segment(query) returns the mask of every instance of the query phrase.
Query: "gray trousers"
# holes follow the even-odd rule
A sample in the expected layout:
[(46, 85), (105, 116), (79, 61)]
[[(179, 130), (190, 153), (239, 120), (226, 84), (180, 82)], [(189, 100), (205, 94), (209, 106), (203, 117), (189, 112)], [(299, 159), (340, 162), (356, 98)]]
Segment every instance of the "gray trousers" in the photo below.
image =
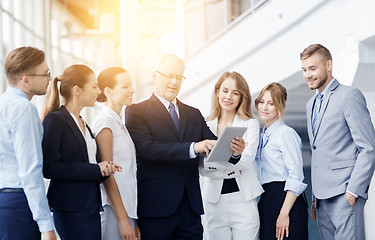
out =
[[(104, 211), (100, 213), (101, 217), (102, 236), (102, 240), (122, 240), (120, 233), (118, 222), (117, 218), (111, 206), (110, 205), (106, 205), (103, 207)], [(135, 222), (134, 219), (130, 218), (129, 217), (129, 222), (133, 228), (134, 230), (135, 226)]]
[(316, 206), (317, 221), (321, 239), (324, 240), (365, 240), (364, 225), (364, 214), (363, 209), (367, 199), (360, 197), (357, 198), (354, 206), (352, 208), (345, 194), (343, 194), (327, 199), (317, 199)]

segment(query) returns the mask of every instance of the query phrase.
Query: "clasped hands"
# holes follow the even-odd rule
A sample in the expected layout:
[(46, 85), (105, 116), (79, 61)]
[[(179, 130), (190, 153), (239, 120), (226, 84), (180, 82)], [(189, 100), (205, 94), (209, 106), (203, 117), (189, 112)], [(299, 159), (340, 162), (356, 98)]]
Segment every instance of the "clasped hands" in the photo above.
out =
[(101, 173), (103, 177), (109, 176), (113, 174), (117, 171), (117, 172), (121, 172), (122, 170), (121, 166), (117, 164), (112, 161), (105, 161), (98, 163), (98, 164), (100, 168)]
[[(193, 147), (194, 147), (194, 152), (197, 153), (205, 153), (207, 157), (209, 154), (216, 142), (216, 140), (209, 140), (208, 139), (198, 142), (196, 142)], [(239, 156), (243, 151), (245, 147), (245, 141), (240, 137), (236, 137), (232, 140), (231, 145), (231, 149), (233, 152), (232, 156)]]

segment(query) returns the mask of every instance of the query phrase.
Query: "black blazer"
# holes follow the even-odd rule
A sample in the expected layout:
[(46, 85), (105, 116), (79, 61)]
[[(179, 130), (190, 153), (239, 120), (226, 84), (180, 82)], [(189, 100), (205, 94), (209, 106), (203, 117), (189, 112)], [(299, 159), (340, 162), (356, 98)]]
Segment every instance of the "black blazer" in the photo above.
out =
[(184, 104), (177, 100), (177, 104), (179, 109), (180, 129), (178, 133), (172, 120), (166, 108), (154, 94), (151, 98), (143, 102), (129, 106), (126, 110), (126, 125), (133, 140), (136, 146), (137, 160), (138, 200), (138, 216), (143, 217), (159, 217), (168, 216), (175, 212), (180, 204), (185, 190), (186, 189), (191, 206), (196, 214), (203, 214), (203, 209), (199, 182), (198, 163), (198, 156), (194, 159), (189, 158), (190, 143), (197, 142), (206, 139), (216, 139), (215, 135), (210, 131), (204, 119), (199, 110)]
[[(47, 195), (51, 209), (73, 212), (86, 208), (89, 209), (97, 208), (99, 210), (101, 206), (101, 201), (99, 184), (102, 177), (100, 169), (98, 165), (89, 163), (86, 142), (73, 118), (63, 105), (60, 109), (47, 115), (43, 121), (44, 133), (42, 144), (43, 154), (43, 169), (44, 177), (51, 180)], [(94, 137), (89, 128), (91, 137)], [(99, 161), (99, 156), (97, 153), (97, 161)]]

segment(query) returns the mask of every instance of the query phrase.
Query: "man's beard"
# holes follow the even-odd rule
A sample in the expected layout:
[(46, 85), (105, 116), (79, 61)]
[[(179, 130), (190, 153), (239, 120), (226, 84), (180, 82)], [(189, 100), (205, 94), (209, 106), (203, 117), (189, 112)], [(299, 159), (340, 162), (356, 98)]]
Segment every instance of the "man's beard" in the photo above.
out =
[(315, 90), (318, 89), (323, 86), (326, 82), (328, 78), (329, 77), (326, 77), (317, 83), (319, 84), (315, 87), (313, 86), (310, 87), (311, 90)]

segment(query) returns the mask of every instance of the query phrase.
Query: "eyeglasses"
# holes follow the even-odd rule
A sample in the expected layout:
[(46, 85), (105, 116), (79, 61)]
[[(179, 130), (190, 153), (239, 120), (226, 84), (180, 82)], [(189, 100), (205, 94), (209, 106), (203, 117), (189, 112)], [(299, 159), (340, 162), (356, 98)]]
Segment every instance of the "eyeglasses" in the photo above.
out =
[(51, 74), (49, 71), (45, 74), (26, 74), (26, 76), (39, 76), (51, 78)]
[(158, 71), (154, 71), (165, 77), (169, 79), (175, 79), (179, 81), (181, 81), (185, 79), (185, 77), (181, 75), (167, 74), (169, 75), (160, 72)]

